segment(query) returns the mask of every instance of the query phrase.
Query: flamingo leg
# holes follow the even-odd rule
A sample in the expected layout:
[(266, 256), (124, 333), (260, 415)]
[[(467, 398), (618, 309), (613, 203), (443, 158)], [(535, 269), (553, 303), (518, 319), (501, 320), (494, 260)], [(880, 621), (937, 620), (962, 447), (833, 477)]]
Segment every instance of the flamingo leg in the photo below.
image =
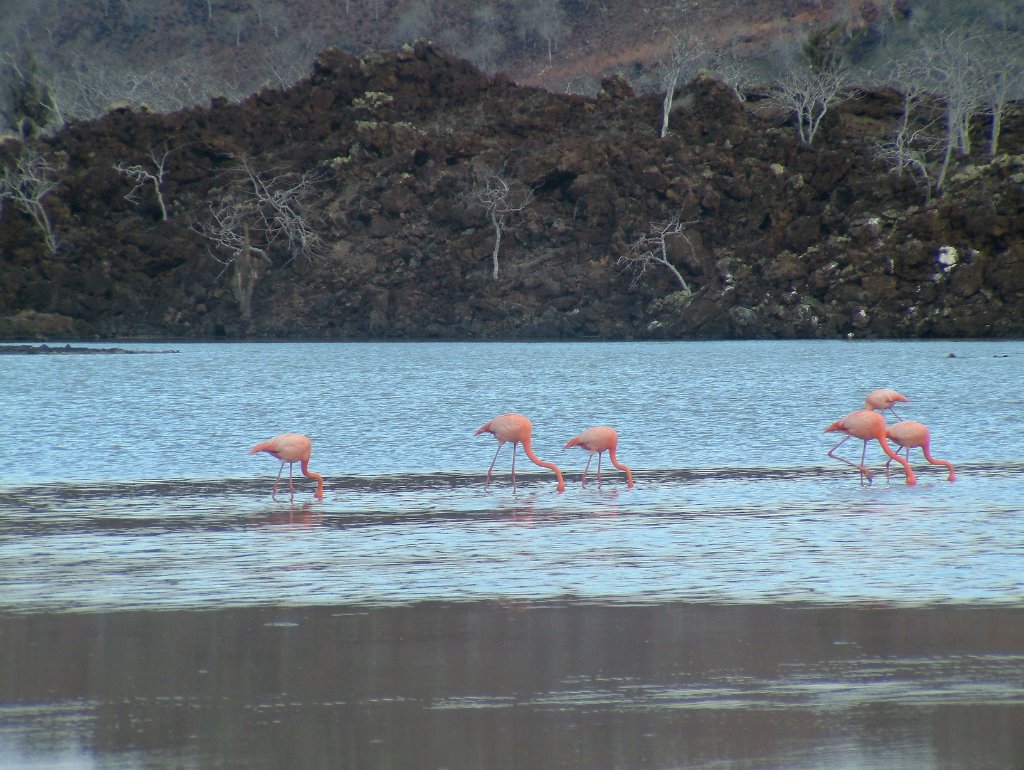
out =
[(864, 440), (863, 443), (861, 463), (859, 467), (861, 474), (861, 484), (863, 482), (865, 474), (870, 484), (872, 480), (872, 474), (866, 467), (865, 462), (866, 454), (867, 440)]
[(842, 439), (830, 450), (829, 449), (828, 455), (834, 458), (845, 462), (849, 462), (840, 457), (833, 454), (836, 450), (846, 442), (851, 436), (847, 435)]
[(289, 481), (290, 499), (294, 500), (294, 495), (293, 472), (294, 462), (289, 463)]
[(894, 409), (890, 406), (887, 411), (891, 412), (896, 419), (898, 421), (902, 421), (902, 418), (896, 413)]
[(512, 470), (512, 478), (513, 490), (515, 494), (516, 488), (515, 463), (516, 459), (516, 452), (519, 442), (513, 442)]
[(282, 474), (285, 461), (282, 460), (280, 463), (279, 469), (274, 485), (272, 493), (272, 499), (276, 500), (276, 494), (279, 482)]
[(601, 484), (601, 463), (603, 452), (598, 452), (597, 478), (598, 482), (599, 488)]
[(585, 487), (586, 477), (591, 462), (593, 457), (594, 452), (588, 453), (588, 461), (583, 472), (581, 486)]
[[(860, 465), (837, 455), (834, 452), (852, 436), (847, 435), (830, 450), (827, 455), (858, 469), (862, 475), (866, 474), (869, 480), (871, 479), (871, 474), (869, 470), (864, 467), (863, 454), (862, 456), (862, 460)], [(866, 440), (864, 443), (864, 453), (866, 453)]]
[(912, 486), (916, 484), (916, 480), (909, 462), (909, 447), (907, 453), (907, 459), (905, 459), (896, 452), (892, 451), (887, 442), (880, 440), (880, 443), (884, 451), (889, 455), (891, 459), (896, 459), (904, 468), (906, 475), (906, 481), (907, 485)]
[(493, 458), (487, 473), (485, 483), (485, 488), (489, 485), (491, 478), (492, 472), (496, 462), (498, 455), (503, 444), (499, 441), (498, 447)]

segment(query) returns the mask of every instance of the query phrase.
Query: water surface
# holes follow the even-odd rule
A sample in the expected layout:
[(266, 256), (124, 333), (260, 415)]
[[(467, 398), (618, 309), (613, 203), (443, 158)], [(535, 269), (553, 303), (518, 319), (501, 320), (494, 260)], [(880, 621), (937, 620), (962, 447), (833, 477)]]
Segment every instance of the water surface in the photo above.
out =
[[(1024, 613), (1024, 343), (1018, 342), (799, 342), (526, 344), (183, 344), (167, 355), (0, 356), (0, 422), (8, 449), (0, 453), (0, 767), (908, 767), (1011, 767), (1023, 764)], [(934, 453), (957, 464), (957, 483), (913, 453), (918, 486), (905, 486), (900, 468), (887, 483), (880, 448), (867, 449), (876, 483), (862, 485), (855, 470), (825, 456), (838, 437), (821, 432), (877, 387), (894, 387), (912, 399), (899, 412), (932, 427)], [(534, 450), (566, 473), (567, 490), (557, 495), (553, 475), (519, 458), (517, 491), (509, 479), (510, 448), (503, 449), (490, 487), (483, 480), (497, 443), (473, 431), (508, 410), (525, 413), (534, 421)], [(306, 479), (270, 498), (277, 461), (246, 453), (251, 444), (287, 430), (308, 433), (315, 443), (311, 466), (327, 478), (323, 502)], [(621, 459), (634, 470), (634, 490), (607, 464), (581, 488), (584, 452), (560, 449), (572, 435), (599, 423), (619, 429)], [(840, 451), (857, 460), (861, 443), (851, 440)]]

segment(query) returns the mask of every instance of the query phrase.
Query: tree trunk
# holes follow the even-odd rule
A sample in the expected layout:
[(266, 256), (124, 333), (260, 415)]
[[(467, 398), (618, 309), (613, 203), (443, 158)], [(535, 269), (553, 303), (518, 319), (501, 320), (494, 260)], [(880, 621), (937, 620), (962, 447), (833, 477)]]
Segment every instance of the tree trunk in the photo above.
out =
[(944, 155), (934, 186), (936, 195), (941, 195), (944, 187), (946, 177), (951, 163), (954, 146), (956, 142), (956, 118), (951, 114), (947, 116), (947, 128), (945, 140), (946, 144)]
[(667, 84), (663, 104), (662, 125), (660, 135), (661, 138), (666, 137), (669, 128), (670, 114), (674, 98), (674, 94), (676, 86), (678, 80), (678, 76), (673, 76)]
[(495, 231), (495, 241), (492, 254), (493, 268), (493, 280), (497, 281), (499, 276), (499, 252), (502, 235), (502, 226), (501, 221), (493, 210), (490, 217)]
[(244, 245), (235, 258), (235, 295), (240, 307), (242, 319), (248, 323), (252, 318), (252, 299), (258, 276), (258, 268), (253, 257), (248, 235), (248, 226), (244, 227)]
[(998, 152), (998, 148), (1001, 131), (1002, 114), (1003, 108), (1001, 104), (993, 106), (989, 142), (989, 151), (990, 157), (994, 158)]

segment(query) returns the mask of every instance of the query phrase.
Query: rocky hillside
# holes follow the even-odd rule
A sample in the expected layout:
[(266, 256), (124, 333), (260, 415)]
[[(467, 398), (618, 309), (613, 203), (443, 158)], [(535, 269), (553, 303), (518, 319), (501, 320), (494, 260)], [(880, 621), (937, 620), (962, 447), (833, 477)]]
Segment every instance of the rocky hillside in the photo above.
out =
[[(754, 100), (743, 101), (715, 78), (700, 77), (680, 90), (668, 135), (660, 139), (661, 97), (634, 93), (622, 78), (606, 79), (596, 97), (557, 94), (494, 77), (424, 42), (397, 52), (359, 57), (333, 49), (320, 54), (311, 75), (287, 90), (265, 90), (239, 104), (222, 101), (171, 114), (116, 108), (97, 121), (73, 123), (41, 144), (58, 182), (45, 201), (58, 245), (49, 251), (32, 219), (8, 201), (0, 218), (0, 338), (561, 339), (1014, 336), (1024, 333), (1024, 155), (967, 158), (955, 169), (945, 195), (929, 202), (911, 178), (893, 175), (873, 157), (868, 139), (888, 135), (900, 106), (894, 93), (866, 93), (830, 113), (812, 147), (801, 144), (787, 115)], [(308, 250), (267, 248), (268, 259), (220, 250), (207, 237), (212, 215), (256, 185), (303, 192), (291, 203), (321, 242)], [(620, 261), (642, 235), (676, 218), (684, 235), (667, 239), (667, 255), (691, 292), (667, 268), (654, 264), (640, 277)], [(493, 278), (494, 225), (480, 199), (484, 183), (497, 178), (529, 201), (508, 217)], [(156, 159), (166, 159), (160, 188), (168, 216), (164, 219), (152, 185), (138, 188), (115, 165), (155, 168)], [(1024, 114), (1009, 111), (1002, 145), (1019, 153), (1024, 145)], [(20, 149), (13, 139), (2, 146), (8, 166)]]

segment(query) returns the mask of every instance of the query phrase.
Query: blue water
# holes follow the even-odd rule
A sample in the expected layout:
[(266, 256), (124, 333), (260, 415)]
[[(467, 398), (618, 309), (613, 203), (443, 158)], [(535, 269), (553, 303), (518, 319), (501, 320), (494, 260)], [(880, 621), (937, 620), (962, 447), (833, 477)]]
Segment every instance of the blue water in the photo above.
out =
[[(757, 341), (745, 342), (538, 344), (124, 344), (130, 350), (168, 351), (149, 355), (0, 356), (0, 424), (6, 445), (0, 456), (0, 612), (349, 603), (400, 604), (432, 599), (563, 598), (595, 602), (768, 601), (1022, 604), (1024, 595), (1024, 342)], [(958, 480), (912, 456), (920, 483), (906, 487), (900, 468), (863, 486), (855, 470), (825, 455), (838, 438), (823, 427), (862, 405), (865, 393), (890, 386), (910, 397), (900, 414), (931, 426), (934, 455), (955, 462)], [(534, 451), (566, 472), (567, 492), (557, 495), (553, 475), (518, 456), (518, 491), (509, 483), (510, 447), (503, 448), (489, 489), (483, 479), (496, 447), (493, 437), (472, 435), (489, 418), (508, 411), (524, 412), (534, 423)], [(311, 482), (300, 478), (294, 498), (269, 496), (278, 462), (246, 451), (258, 441), (289, 430), (308, 434), (315, 443), (310, 467), (327, 477), (323, 502), (313, 501)], [(582, 429), (603, 423), (618, 428), (620, 459), (635, 470), (634, 490), (605, 462), (599, 488), (592, 467), (585, 490), (578, 484), (587, 455), (560, 447)], [(872, 444), (868, 464), (881, 472), (884, 455)], [(852, 439), (840, 451), (858, 460), (861, 443)]]

